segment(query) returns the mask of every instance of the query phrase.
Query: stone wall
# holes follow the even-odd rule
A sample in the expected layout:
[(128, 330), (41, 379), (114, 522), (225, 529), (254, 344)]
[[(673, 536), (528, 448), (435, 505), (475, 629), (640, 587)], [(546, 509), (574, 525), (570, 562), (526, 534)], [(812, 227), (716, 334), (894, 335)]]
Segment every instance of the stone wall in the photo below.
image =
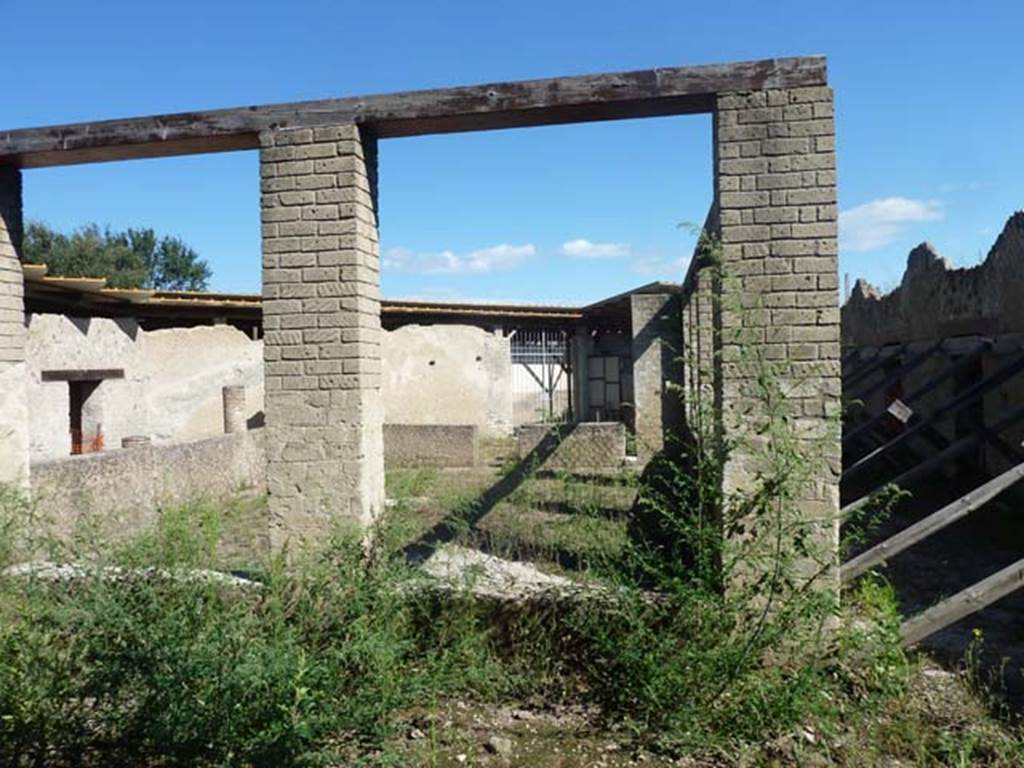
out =
[(20, 258), (23, 225), (22, 214), (22, 184), (20, 170), (0, 166), (0, 482), (26, 485), (29, 477), (28, 414), (25, 385), (25, 335), (23, 305), (23, 279)]
[(565, 470), (592, 469), (617, 469), (624, 465), (626, 454), (626, 426), (619, 422), (586, 422), (570, 425), (552, 425), (540, 424), (519, 426), (516, 430), (519, 460), (534, 462), (537, 467)]
[[(28, 391), (30, 449), (32, 462), (61, 458), (70, 454), (68, 383), (61, 381), (43, 381), (43, 371), (61, 370), (121, 369), (125, 378), (105, 380), (96, 391), (106, 446), (117, 447), (125, 435), (147, 435), (156, 443), (184, 442), (217, 436), (223, 432), (222, 387), (240, 385), (246, 387), (245, 418), (251, 424), (260, 424), (264, 407), (263, 344), (229, 325), (143, 331), (133, 319), (76, 318), (59, 315), (35, 314), (28, 317), (26, 382)], [(408, 326), (382, 334), (384, 363), (382, 387), (386, 423), (474, 425), (484, 437), (507, 436), (511, 431), (511, 366), (508, 339), (470, 326)]]
[(252, 430), (194, 442), (163, 446), (145, 446), (66, 458), (34, 464), (32, 468), (33, 498), (37, 512), (62, 535), (69, 535), (80, 525), (95, 520), (110, 524), (114, 523), (123, 531), (137, 531), (153, 522), (159, 509), (199, 498), (217, 499), (229, 497), (244, 489), (265, 492), (264, 430)]
[(387, 467), (472, 467), (478, 463), (479, 440), (477, 427), (472, 425), (385, 424), (383, 432), (385, 462)]
[(510, 343), (508, 338), (472, 326), (444, 325), (421, 326), (409, 325), (384, 333), (382, 377), (385, 423), (406, 425), (476, 425), (483, 437), (502, 437), (510, 434), (512, 427), (512, 381)]
[(147, 435), (156, 443), (185, 442), (223, 434), (222, 386), (239, 385), (246, 386), (246, 418), (255, 422), (263, 406), (262, 345), (229, 325), (142, 331), (133, 319), (73, 318), (61, 315), (36, 314), (28, 317), (26, 386), (28, 391), (31, 457), (33, 462), (60, 458), (70, 454), (69, 417), (69, 387), (66, 381), (43, 381), (44, 371), (123, 369), (125, 377), (103, 380), (95, 394), (106, 447), (118, 447), (123, 436)]

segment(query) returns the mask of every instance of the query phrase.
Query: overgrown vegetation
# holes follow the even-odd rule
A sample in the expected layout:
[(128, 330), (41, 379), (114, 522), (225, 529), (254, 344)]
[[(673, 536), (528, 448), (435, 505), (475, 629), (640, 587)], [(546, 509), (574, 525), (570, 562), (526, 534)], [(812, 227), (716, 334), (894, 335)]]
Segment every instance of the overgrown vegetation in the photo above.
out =
[(158, 290), (202, 291), (207, 289), (212, 272), (208, 264), (188, 244), (176, 237), (158, 237), (152, 229), (129, 229), (122, 231), (101, 228), (94, 224), (81, 227), (68, 234), (58, 231), (41, 222), (28, 222), (24, 239), (24, 258), (28, 263), (46, 264), (50, 275), (59, 276), (107, 278), (110, 286), (118, 288), (150, 288)]
[[(37, 541), (27, 533), (31, 509), (15, 492), (0, 496), (0, 569), (40, 553), (80, 566), (66, 581), (11, 574), (0, 576), (0, 763), (18, 766), (131, 764), (182, 766), (408, 765), (393, 737), (400, 713), (453, 697), (483, 703), (533, 701), (589, 704), (615, 738), (663, 756), (693, 755), (719, 765), (831, 764), (866, 767), (897, 758), (919, 765), (1020, 765), (1024, 755), (1019, 738), (976, 709), (958, 721), (938, 715), (920, 702), (915, 660), (903, 653), (893, 592), (872, 576), (837, 603), (835, 519), (808, 514), (807, 485), (827, 460), (828, 434), (802, 432), (790, 409), (792, 387), (755, 351), (735, 361), (749, 370), (748, 439), (721, 429), (707, 403), (690, 397), (692, 433), (681, 435), (639, 480), (638, 500), (620, 537), (609, 540), (605, 499), (570, 473), (539, 479), (537, 467), (510, 468), (498, 482), (519, 485), (501, 498), (510, 504), (537, 507), (556, 486), (565, 508), (580, 524), (525, 532), (555, 548), (588, 552), (580, 562), (592, 591), (556, 606), (496, 609), (465, 592), (437, 589), (405, 557), (408, 542), (422, 533), (417, 503), (440, 479), (424, 470), (392, 477), (388, 493), (397, 500), (378, 528), (370, 557), (357, 532), (341, 529), (293, 562), (263, 556), (246, 565), (252, 586), (196, 575), (224, 568), (222, 510), (202, 504), (165, 512), (156, 530), (118, 540), (86, 533), (72, 542)], [(469, 542), (489, 496), (446, 490), (449, 524)], [(724, 483), (726, 465), (745, 456), (743, 485)]]

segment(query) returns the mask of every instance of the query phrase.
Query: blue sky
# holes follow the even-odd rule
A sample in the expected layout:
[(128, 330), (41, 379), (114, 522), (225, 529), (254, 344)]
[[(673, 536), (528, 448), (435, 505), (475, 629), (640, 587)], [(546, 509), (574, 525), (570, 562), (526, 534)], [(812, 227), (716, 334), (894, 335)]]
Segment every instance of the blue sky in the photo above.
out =
[[(959, 266), (981, 259), (1013, 210), (1024, 207), (1024, 60), (1021, 55), (1024, 2), (822, 2), (583, 2), (356, 2), (320, 0), (152, 3), (121, 0), (0, 0), (4, 79), (0, 129), (178, 111), (537, 77), (825, 53), (836, 95), (841, 217), (841, 271), (891, 288), (899, 281), (910, 247), (927, 238)], [(381, 145), (381, 213), (384, 296), (577, 303), (594, 300), (655, 279), (680, 280), (693, 240), (678, 223), (702, 220), (711, 199), (710, 118), (699, 116), (390, 140)], [(116, 227), (147, 226), (185, 238), (212, 263), (217, 290), (259, 291), (258, 165), (254, 152), (26, 171), (26, 213), (63, 229), (94, 221)]]

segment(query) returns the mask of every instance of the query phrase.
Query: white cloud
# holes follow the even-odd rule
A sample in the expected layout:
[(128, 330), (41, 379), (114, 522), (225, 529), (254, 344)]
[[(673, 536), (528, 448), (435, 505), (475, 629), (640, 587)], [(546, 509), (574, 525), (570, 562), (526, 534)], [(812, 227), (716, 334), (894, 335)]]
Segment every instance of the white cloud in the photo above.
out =
[(516, 245), (500, 244), (495, 246), (478, 250), (462, 255), (457, 254), (450, 250), (433, 253), (425, 252), (416, 252), (406, 248), (397, 247), (388, 249), (382, 257), (382, 268), (402, 272), (412, 272), (430, 274), (453, 274), (482, 273), (510, 269), (517, 266), (527, 259), (535, 255), (536, 249), (533, 244)]
[(630, 249), (629, 244), (617, 243), (595, 243), (583, 238), (564, 242), (561, 247), (561, 254), (576, 258), (611, 258), (629, 255)]
[(841, 212), (839, 216), (840, 242), (841, 248), (848, 251), (861, 252), (879, 249), (895, 241), (912, 225), (917, 223), (940, 220), (944, 215), (942, 203), (935, 200), (920, 200), (896, 196), (877, 199)]
[(631, 264), (631, 270), (638, 274), (658, 277), (671, 282), (682, 282), (690, 261), (690, 257), (683, 257), (675, 259), (664, 258), (657, 256), (642, 256), (634, 259)]

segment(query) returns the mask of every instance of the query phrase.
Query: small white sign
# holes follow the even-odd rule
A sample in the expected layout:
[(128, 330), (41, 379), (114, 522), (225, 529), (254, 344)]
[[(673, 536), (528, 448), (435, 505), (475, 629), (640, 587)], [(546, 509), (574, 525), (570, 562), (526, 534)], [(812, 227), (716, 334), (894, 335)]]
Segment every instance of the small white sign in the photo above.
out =
[(886, 411), (902, 423), (907, 424), (915, 412), (897, 397), (888, 407)]

